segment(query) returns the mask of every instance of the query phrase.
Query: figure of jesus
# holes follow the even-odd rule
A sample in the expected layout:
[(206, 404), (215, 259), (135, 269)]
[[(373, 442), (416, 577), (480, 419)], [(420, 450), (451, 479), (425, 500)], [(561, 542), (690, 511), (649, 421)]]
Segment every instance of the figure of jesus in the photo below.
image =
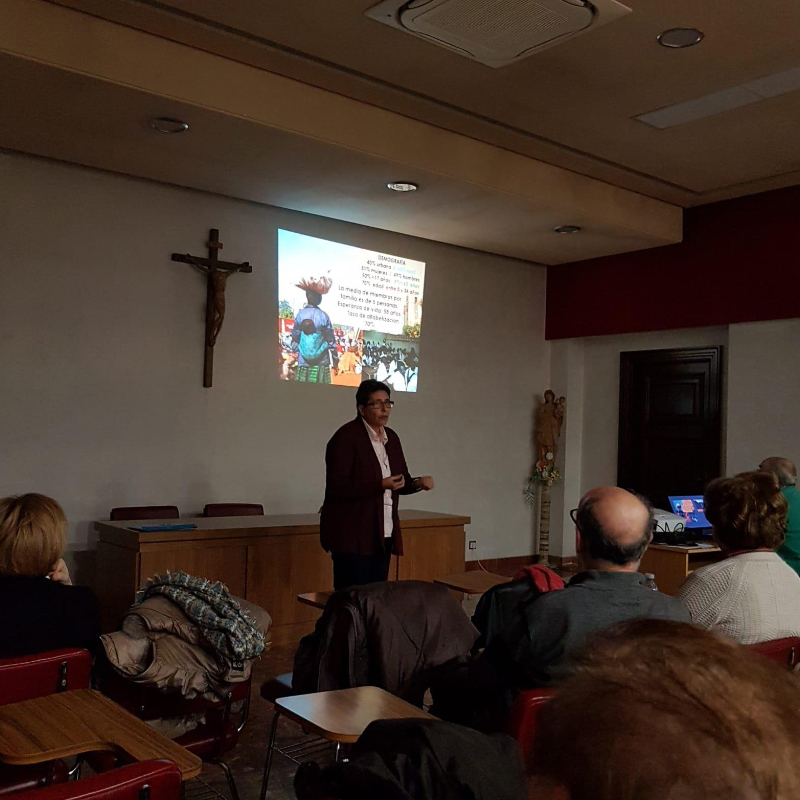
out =
[(207, 332), (207, 343), (208, 347), (214, 347), (224, 321), (226, 305), (225, 293), (227, 278), (249, 264), (246, 263), (230, 269), (210, 268), (197, 261), (187, 254), (186, 257), (189, 263), (209, 277), (213, 298), (213, 319), (210, 328)]

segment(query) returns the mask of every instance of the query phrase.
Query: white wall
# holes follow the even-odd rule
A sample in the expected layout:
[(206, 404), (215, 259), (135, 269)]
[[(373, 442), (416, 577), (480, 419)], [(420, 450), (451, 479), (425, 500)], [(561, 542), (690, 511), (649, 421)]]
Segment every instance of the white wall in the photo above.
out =
[[(569, 509), (577, 506), (580, 496), (591, 488), (603, 485), (616, 485), (619, 405), (619, 367), (620, 353), (625, 351), (717, 345), (728, 345), (727, 327), (704, 328), (574, 339), (553, 343), (551, 372), (554, 391), (567, 394), (567, 413), (562, 448), (564, 454), (563, 481), (553, 491), (553, 514), (552, 553), (559, 556), (574, 556), (574, 529), (569, 518)], [(723, 363), (723, 392), (725, 392), (727, 369)], [(723, 398), (723, 443), (725, 439), (725, 403)]]
[[(318, 510), (324, 487), (324, 446), (331, 434), (354, 414), (353, 389), (280, 382), (276, 375), (276, 230), (281, 227), (427, 262), (419, 394), (398, 396), (392, 424), (401, 436), (411, 471), (436, 477), (437, 490), (404, 500), (405, 506), (471, 515), (468, 537), (477, 539), (479, 557), (502, 557), (532, 552), (531, 516), (521, 492), (531, 462), (532, 397), (548, 382), (549, 349), (543, 338), (545, 270), (526, 263), (303, 214), (9, 154), (0, 154), (0, 221), (3, 250), (0, 302), (0, 442), (0, 495), (37, 490), (61, 501), (70, 521), (71, 549), (92, 548), (91, 520), (105, 517), (115, 505), (177, 504), (184, 515), (199, 513), (206, 502), (235, 501), (263, 502), (269, 514)], [(227, 285), (228, 313), (216, 349), (213, 389), (202, 388), (205, 289), (203, 279), (188, 266), (170, 261), (171, 252), (203, 253), (209, 228), (219, 227), (226, 261), (250, 260), (254, 273), (234, 276)]]
[(729, 329), (727, 465), (729, 474), (754, 469), (766, 457), (773, 455), (784, 456), (800, 465), (800, 319), (731, 325)]
[[(559, 378), (582, 391), (579, 404), (568, 396), (564, 470), (565, 482), (554, 494), (554, 510), (558, 508), (563, 525), (561, 533), (552, 533), (554, 554), (565, 556), (574, 555), (574, 535), (567, 511), (576, 505), (580, 494), (596, 486), (616, 483), (619, 386), (619, 356), (622, 351), (723, 345), (722, 467), (724, 475), (754, 468), (768, 455), (782, 455), (800, 464), (800, 319), (716, 327), (568, 340), (553, 343), (553, 388), (560, 393)], [(580, 492), (575, 489), (575, 474), (580, 474)]]

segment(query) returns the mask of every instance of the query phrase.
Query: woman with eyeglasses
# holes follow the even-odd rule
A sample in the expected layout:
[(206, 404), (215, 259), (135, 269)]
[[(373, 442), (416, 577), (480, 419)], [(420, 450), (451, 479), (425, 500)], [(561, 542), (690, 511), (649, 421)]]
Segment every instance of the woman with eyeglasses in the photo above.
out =
[(403, 552), (398, 513), (398, 495), (432, 490), (435, 483), (430, 476), (412, 478), (409, 474), (399, 437), (387, 425), (394, 403), (389, 386), (377, 380), (365, 380), (360, 384), (356, 393), (357, 414), (354, 420), (343, 425), (329, 441), (326, 450), (326, 482), (325, 497), (321, 511), (320, 535), (323, 548), (332, 554), (335, 589), (387, 580), (392, 552), (400, 556)]

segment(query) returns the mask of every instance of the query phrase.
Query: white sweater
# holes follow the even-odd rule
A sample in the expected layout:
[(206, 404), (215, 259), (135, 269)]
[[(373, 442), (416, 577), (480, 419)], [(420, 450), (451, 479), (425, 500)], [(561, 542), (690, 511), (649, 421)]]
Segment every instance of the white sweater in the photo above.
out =
[(800, 636), (800, 576), (774, 552), (752, 552), (733, 556), (697, 570), (688, 577), (676, 595), (688, 607), (693, 623), (698, 626), (725, 634), (743, 644), (749, 644), (788, 637)]

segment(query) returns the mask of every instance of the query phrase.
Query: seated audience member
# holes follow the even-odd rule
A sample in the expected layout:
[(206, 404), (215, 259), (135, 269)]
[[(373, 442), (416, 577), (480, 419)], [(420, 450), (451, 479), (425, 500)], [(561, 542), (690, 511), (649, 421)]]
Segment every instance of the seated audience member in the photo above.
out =
[(775, 474), (760, 471), (740, 474), (734, 477), (718, 479), (709, 484), (705, 493), (706, 516), (712, 525), (715, 540), (725, 556), (722, 561), (699, 569), (692, 573), (680, 588), (678, 596), (688, 607), (693, 622), (700, 627), (723, 633), (744, 644), (749, 644), (800, 635), (800, 577), (774, 552), (784, 541), (787, 507)]
[(572, 518), (576, 526), (576, 548), (579, 570), (564, 590), (548, 592), (535, 600), (527, 609), (527, 636), (519, 651), (524, 687), (545, 686), (565, 679), (571, 670), (573, 654), (582, 648), (591, 634), (622, 621), (638, 617), (688, 621), (688, 612), (678, 600), (646, 587), (643, 575), (638, 571), (640, 562), (651, 540), (654, 521), (652, 510), (646, 502), (628, 491), (615, 487), (603, 487), (589, 491), (582, 499)]
[(68, 570), (62, 556), (66, 544), (67, 524), (64, 512), (56, 501), (43, 495), (32, 493), (0, 500), (0, 657), (20, 656), (69, 647), (82, 647), (92, 650), (97, 644), (99, 633), (99, 612), (96, 598), (88, 588), (72, 586)]
[(796, 572), (800, 575), (800, 494), (797, 489), (797, 470), (795, 464), (787, 459), (778, 457), (771, 457), (764, 460), (759, 467), (760, 470), (774, 473), (778, 479), (782, 493), (788, 504), (788, 515), (784, 542), (777, 551), (778, 555)]
[[(576, 527), (576, 547), (580, 571), (563, 590), (550, 591), (534, 599), (525, 609), (518, 626), (497, 636), (481, 655), (458, 675), (438, 676), (433, 688), (434, 714), (454, 721), (487, 727), (503, 705), (509, 704), (517, 690), (554, 685), (562, 681), (571, 673), (574, 657), (585, 645), (591, 635), (619, 622), (640, 617), (689, 622), (688, 610), (678, 600), (646, 587), (643, 576), (638, 570), (641, 559), (652, 538), (653, 512), (647, 503), (632, 493), (616, 487), (602, 487), (590, 491), (582, 499), (573, 517)], [(476, 709), (465, 702), (465, 697), (484, 706)]]
[(729, 640), (688, 625), (662, 621), (639, 620), (622, 624), (607, 634), (589, 652), (584, 662), (538, 714), (530, 762), (533, 772), (529, 785), (529, 798), (537, 800), (778, 800), (800, 797), (800, 686), (796, 678), (775, 664)]
[(322, 770), (316, 763), (306, 763), (299, 768), (295, 778), (295, 790), (298, 800), (318, 800), (332, 798), (339, 800), (487, 800), (523, 800), (526, 796), (525, 776), (519, 747), (511, 738), (503, 735), (487, 735), (465, 727), (433, 719), (395, 719), (377, 721), (370, 724), (353, 747), (348, 760)]

